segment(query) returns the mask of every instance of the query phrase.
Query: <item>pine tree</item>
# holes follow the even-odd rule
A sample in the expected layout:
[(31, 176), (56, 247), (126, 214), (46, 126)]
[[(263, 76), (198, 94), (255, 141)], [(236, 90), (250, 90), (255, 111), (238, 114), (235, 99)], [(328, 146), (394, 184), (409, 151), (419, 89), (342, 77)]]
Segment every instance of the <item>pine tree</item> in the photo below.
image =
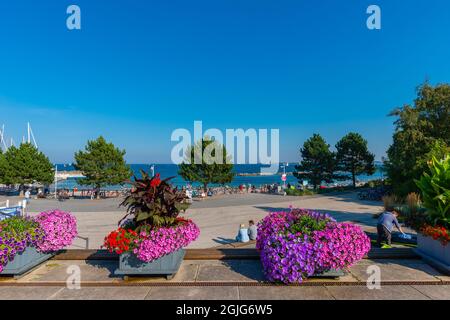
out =
[(75, 168), (81, 171), (84, 176), (85, 177), (79, 180), (80, 185), (89, 185), (94, 186), (97, 199), (101, 188), (110, 185), (122, 184), (131, 177), (132, 173), (130, 168), (124, 160), (125, 150), (121, 150), (115, 147), (113, 143), (109, 143), (101, 136), (95, 140), (88, 141), (84, 151), (79, 151), (75, 153)]
[[(207, 136), (186, 151), (185, 160), (182, 164), (179, 165), (179, 175), (183, 177), (186, 180), (192, 182), (198, 182), (202, 184), (206, 193), (208, 184), (213, 183), (221, 184), (230, 183), (234, 177), (233, 166), (230, 162), (225, 146), (222, 145), (215, 141), (211, 141)], [(196, 158), (198, 163), (194, 163)]]
[(367, 142), (359, 133), (349, 133), (340, 140), (336, 145), (337, 152), (336, 157), (337, 165), (336, 170), (343, 172), (349, 173), (352, 179), (353, 187), (356, 187), (356, 175), (365, 174), (371, 175), (375, 172), (374, 159), (375, 158), (374, 154), (370, 153), (368, 149)]
[(4, 154), (0, 155), (0, 178), (2, 183), (8, 185), (20, 185), (20, 190), (22, 190), (25, 184), (40, 183), (45, 184), (49, 184), (54, 180), (53, 166), (46, 155), (39, 151), (36, 147), (29, 143), (22, 143), (19, 147), (11, 146)]
[(322, 181), (329, 183), (333, 181), (334, 175), (335, 155), (330, 151), (330, 147), (319, 134), (315, 134), (305, 142), (302, 149), (300, 151), (302, 159), (299, 165), (295, 166), (294, 176), (300, 181), (306, 179), (312, 184), (315, 190), (320, 185)]

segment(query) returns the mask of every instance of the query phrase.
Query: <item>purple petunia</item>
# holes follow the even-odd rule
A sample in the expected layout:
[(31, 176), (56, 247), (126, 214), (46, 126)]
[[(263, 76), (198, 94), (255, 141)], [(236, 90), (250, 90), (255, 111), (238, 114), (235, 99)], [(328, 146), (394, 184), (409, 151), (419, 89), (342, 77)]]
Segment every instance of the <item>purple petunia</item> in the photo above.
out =
[[(262, 265), (266, 276), (270, 281), (288, 283), (300, 283), (306, 277), (332, 269), (346, 269), (364, 257), (370, 249), (370, 240), (360, 227), (347, 223), (338, 223), (328, 215), (308, 210), (296, 209), (287, 212), (274, 212), (265, 217), (259, 224), (256, 248), (260, 251)], [(315, 230), (308, 234), (290, 232), (290, 227), (306, 215), (318, 221), (325, 221), (323, 230)]]

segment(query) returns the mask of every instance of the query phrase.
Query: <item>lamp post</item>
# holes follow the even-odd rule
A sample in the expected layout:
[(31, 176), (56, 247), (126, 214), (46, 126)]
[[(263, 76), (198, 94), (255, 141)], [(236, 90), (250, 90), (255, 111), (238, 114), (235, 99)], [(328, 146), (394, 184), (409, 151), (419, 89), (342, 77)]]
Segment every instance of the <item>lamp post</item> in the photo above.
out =
[(287, 178), (286, 173), (286, 168), (289, 164), (290, 163), (286, 163), (280, 167), (284, 168), (283, 169), (283, 186), (285, 190), (286, 188), (286, 182)]
[(58, 172), (57, 165), (55, 165), (55, 199), (57, 199), (57, 185), (58, 181), (57, 180), (57, 176)]

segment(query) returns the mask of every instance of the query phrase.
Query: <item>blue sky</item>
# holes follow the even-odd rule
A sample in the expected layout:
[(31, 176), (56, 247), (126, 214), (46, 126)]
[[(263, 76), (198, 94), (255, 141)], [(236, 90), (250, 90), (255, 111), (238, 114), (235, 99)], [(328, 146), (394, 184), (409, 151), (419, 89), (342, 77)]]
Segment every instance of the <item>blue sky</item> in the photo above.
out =
[[(358, 131), (366, 137), (378, 160), (392, 141), (393, 119), (386, 116), (389, 111), (414, 99), (416, 87), (427, 79), (433, 84), (450, 81), (450, 2), (445, 0), (414, 1), (394, 0), (323, 0), (319, 1), (291, 0), (173, 0), (169, 1), (139, 0), (122, 1), (78, 0), (23, 0), (0, 2), (0, 123), (6, 123), (6, 134), (18, 141), (25, 132), (27, 121), (31, 121), (40, 148), (55, 162), (72, 162), (74, 151), (84, 147), (86, 140), (101, 135), (127, 151), (127, 161), (140, 163), (169, 162), (171, 149), (174, 144), (169, 137), (175, 128), (193, 129), (193, 120), (202, 120), (204, 128), (280, 128), (281, 160), (294, 161), (299, 160), (299, 148), (312, 133), (321, 133), (332, 146), (348, 131)], [(382, 30), (372, 31), (366, 28), (366, 8), (372, 3), (382, 8)], [(70, 31), (66, 28), (66, 8), (71, 4), (80, 5), (82, 15), (82, 30)]]

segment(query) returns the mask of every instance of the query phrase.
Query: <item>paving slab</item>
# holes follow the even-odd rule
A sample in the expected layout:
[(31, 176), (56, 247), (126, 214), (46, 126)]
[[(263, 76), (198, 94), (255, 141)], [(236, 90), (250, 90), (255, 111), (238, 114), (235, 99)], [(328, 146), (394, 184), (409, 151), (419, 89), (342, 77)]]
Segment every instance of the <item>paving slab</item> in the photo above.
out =
[(413, 287), (420, 292), (424, 294), (434, 300), (450, 300), (450, 285), (414, 285)]
[(197, 278), (197, 281), (236, 281), (251, 282), (264, 281), (265, 278), (262, 272), (261, 264), (258, 260), (242, 261), (229, 261), (223, 262), (219, 265), (200, 265)]
[(65, 288), (56, 294), (52, 299), (61, 300), (143, 300), (148, 294), (151, 288), (145, 287), (83, 287), (79, 289), (69, 289)]
[(101, 261), (91, 260), (87, 261), (79, 260), (50, 260), (29, 274), (17, 281), (20, 282), (34, 281), (41, 282), (48, 282), (61, 281), (65, 282), (69, 276), (68, 272), (68, 268), (74, 265), (80, 268), (81, 281), (89, 281), (110, 282), (113, 280), (118, 278), (113, 275), (114, 270), (118, 267), (118, 261)]
[(204, 286), (206, 287), (152, 287), (150, 291), (149, 295), (147, 295), (146, 300), (214, 300), (234, 300), (239, 299), (239, 292), (237, 286), (218, 286), (210, 287)]
[(46, 300), (50, 299), (63, 289), (60, 287), (6, 287), (1, 286), (0, 289), (0, 300)]
[(364, 259), (351, 268), (350, 271), (355, 277), (361, 281), (366, 282), (370, 274), (367, 273), (367, 268), (372, 265), (375, 265), (379, 267), (381, 272), (381, 281), (429, 281), (442, 282), (438, 277), (443, 275), (421, 260), (410, 259), (396, 260), (387, 259), (385, 260), (382, 259), (378, 260)]
[(273, 286), (269, 287), (239, 287), (239, 293), (240, 299), (245, 300), (333, 300), (334, 298), (331, 294), (326, 287), (322, 286), (314, 287), (306, 287)]
[(365, 286), (327, 286), (327, 288), (334, 298), (338, 300), (428, 300), (431, 299), (411, 286), (404, 285), (396, 286), (391, 285), (391, 286), (382, 285), (380, 289), (370, 289)]

